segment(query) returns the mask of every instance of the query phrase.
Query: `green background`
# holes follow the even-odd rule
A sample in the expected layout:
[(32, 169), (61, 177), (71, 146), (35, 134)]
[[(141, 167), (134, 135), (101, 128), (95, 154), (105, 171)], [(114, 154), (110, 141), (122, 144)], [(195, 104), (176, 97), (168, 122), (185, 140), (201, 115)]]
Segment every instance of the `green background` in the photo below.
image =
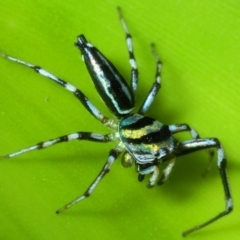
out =
[[(128, 80), (130, 75), (124, 36), (116, 11), (116, 5), (122, 6), (123, 13), (133, 37), (135, 52), (140, 72), (137, 106), (141, 104), (153, 81), (155, 72), (155, 63), (150, 51), (150, 43), (154, 41), (164, 64), (162, 72), (162, 90), (147, 114), (166, 124), (186, 122), (198, 130), (202, 137), (218, 137), (224, 146), (228, 159), (228, 173), (235, 205), (233, 213), (200, 231), (188, 236), (189, 239), (239, 239), (240, 229), (239, 206), (240, 202), (239, 179), (240, 162), (239, 141), (240, 35), (240, 1), (177, 0), (167, 1), (122, 1), (83, 1), (79, 0), (59, 1), (18, 1), (9, 0), (1, 2), (0, 27), (0, 49), (11, 55), (40, 65), (82, 89), (92, 102), (108, 116), (111, 116), (95, 91), (78, 51), (73, 45), (78, 34), (83, 33), (96, 46), (109, 57)], [(9, 160), (0, 161), (0, 239), (64, 239), (181, 239), (181, 232), (207, 220), (224, 209), (223, 192), (215, 161), (211, 172), (203, 179), (201, 174), (206, 166), (208, 157), (205, 151), (179, 158), (168, 182), (163, 186), (150, 190), (145, 187), (146, 181), (139, 183), (134, 168), (128, 169), (121, 167), (120, 160), (116, 162), (111, 172), (101, 183), (91, 198), (60, 215), (53, 213), (57, 209), (83, 192), (99, 171), (104, 163), (109, 150), (114, 144), (100, 144), (88, 142), (70, 142), (41, 151), (37, 151)], [(61, 87), (25, 68), (0, 58), (0, 156), (44, 140), (81, 130), (106, 133), (109, 131), (91, 117), (73, 96)], [(176, 137), (181, 140), (189, 138), (189, 134), (181, 134)]]

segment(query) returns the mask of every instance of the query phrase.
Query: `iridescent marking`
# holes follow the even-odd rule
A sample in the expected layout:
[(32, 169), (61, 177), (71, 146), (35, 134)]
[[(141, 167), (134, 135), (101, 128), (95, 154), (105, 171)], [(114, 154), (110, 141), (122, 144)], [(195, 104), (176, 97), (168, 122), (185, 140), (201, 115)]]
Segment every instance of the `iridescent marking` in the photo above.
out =
[(123, 134), (125, 138), (138, 139), (144, 136), (145, 136), (150, 133), (155, 132), (157, 131), (155, 130), (160, 130), (162, 125), (162, 124), (158, 123), (160, 122), (154, 121), (152, 125), (150, 126), (148, 125), (138, 130), (133, 130), (129, 128), (130, 129), (122, 129)]
[[(111, 88), (110, 82), (106, 80), (106, 79), (102, 77), (102, 72), (97, 69), (96, 70), (98, 78), (100, 81), (102, 86), (103, 86), (105, 94), (107, 95), (119, 113), (123, 114), (127, 114), (131, 112), (133, 109), (133, 108), (125, 110), (120, 109), (118, 103), (115, 98), (111, 93)], [(122, 86), (121, 84), (122, 89), (128, 97), (128, 99), (131, 99), (131, 96), (127, 88), (122, 84)]]

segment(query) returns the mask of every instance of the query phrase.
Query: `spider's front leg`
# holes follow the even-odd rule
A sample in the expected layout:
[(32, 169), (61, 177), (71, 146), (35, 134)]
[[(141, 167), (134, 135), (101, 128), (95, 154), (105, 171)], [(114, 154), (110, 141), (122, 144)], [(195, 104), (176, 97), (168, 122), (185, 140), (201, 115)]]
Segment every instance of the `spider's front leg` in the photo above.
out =
[(1, 55), (5, 58), (11, 61), (32, 69), (39, 74), (50, 79), (74, 94), (74, 95), (83, 105), (88, 111), (93, 116), (102, 123), (107, 126), (111, 127), (111, 125), (110, 120), (101, 113), (90, 101), (80, 89), (60, 78), (43, 68), (39, 66), (33, 64), (14, 57), (8, 55), (0, 51), (0, 55)]
[(137, 170), (139, 173), (138, 179), (140, 182), (143, 181), (145, 175), (149, 174), (153, 174), (152, 175), (149, 180), (147, 187), (150, 188), (156, 185), (156, 183), (159, 185), (161, 185), (165, 183), (168, 179), (171, 172), (175, 164), (176, 157), (172, 155), (169, 161), (169, 162), (163, 171), (163, 172), (160, 178), (159, 177), (160, 173), (159, 168), (157, 165), (154, 165), (149, 167), (143, 168), (138, 165), (137, 168)]
[(145, 166), (141, 166), (139, 163), (137, 166), (137, 171), (139, 174), (138, 179), (140, 182), (143, 181), (145, 175), (152, 174), (147, 185), (148, 188), (151, 188), (156, 185), (157, 181), (158, 181), (159, 173), (159, 168), (158, 166), (154, 164), (155, 165)]
[(163, 171), (162, 175), (158, 181), (158, 185), (162, 185), (163, 184), (167, 181), (172, 170), (175, 164), (176, 157), (175, 156), (171, 156), (173, 157), (169, 160), (169, 162), (166, 167)]
[[(170, 130), (172, 134), (174, 134), (182, 132), (189, 132), (192, 138), (196, 140), (196, 139), (200, 139), (200, 136), (196, 130), (187, 124), (185, 123), (181, 124), (177, 124), (169, 125), (169, 130)], [(210, 171), (212, 164), (212, 162), (214, 154), (214, 150), (210, 148), (208, 149), (207, 149), (209, 156), (209, 162), (205, 170), (202, 175), (203, 176), (204, 176)]]
[(221, 144), (218, 139), (214, 138), (206, 138), (204, 139), (200, 139), (185, 141), (181, 143), (178, 144), (176, 150), (175, 148), (175, 152), (176, 156), (179, 156), (198, 151), (203, 149), (216, 148), (217, 152), (218, 159), (217, 164), (222, 182), (225, 197), (226, 205), (225, 210), (209, 220), (204, 223), (190, 229), (184, 232), (183, 231), (183, 236), (185, 236), (210, 224), (214, 222), (224, 216), (230, 213), (233, 209), (233, 203), (229, 185), (227, 177), (226, 170), (227, 162), (224, 150)]

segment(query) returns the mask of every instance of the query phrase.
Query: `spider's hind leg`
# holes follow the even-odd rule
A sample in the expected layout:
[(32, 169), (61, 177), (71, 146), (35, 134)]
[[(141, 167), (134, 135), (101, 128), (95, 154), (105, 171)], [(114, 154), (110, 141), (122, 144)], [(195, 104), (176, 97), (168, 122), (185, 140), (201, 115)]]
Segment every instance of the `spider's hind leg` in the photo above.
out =
[(92, 116), (93, 116), (102, 123), (107, 126), (111, 127), (111, 124), (109, 119), (103, 115), (102, 114), (90, 101), (84, 94), (82, 91), (73, 85), (65, 81), (39, 66), (33, 64), (16, 58), (8, 55), (0, 51), (0, 55), (9, 60), (15, 62), (24, 66), (32, 69), (39, 74), (50, 79), (63, 87), (67, 90), (73, 93), (75, 97), (79, 100)]
[(155, 48), (155, 46), (153, 43), (151, 44), (152, 52), (156, 60), (156, 67), (155, 80), (147, 96), (142, 105), (138, 111), (139, 114), (145, 114), (151, 105), (155, 98), (157, 94), (161, 87), (161, 74), (162, 64), (158, 55)]
[(138, 83), (138, 69), (136, 61), (134, 54), (133, 47), (132, 37), (130, 33), (126, 23), (122, 15), (122, 12), (120, 7), (117, 7), (118, 12), (120, 20), (121, 23), (126, 36), (126, 40), (127, 48), (129, 55), (129, 61), (131, 68), (131, 88), (134, 94), (135, 94), (137, 89)]

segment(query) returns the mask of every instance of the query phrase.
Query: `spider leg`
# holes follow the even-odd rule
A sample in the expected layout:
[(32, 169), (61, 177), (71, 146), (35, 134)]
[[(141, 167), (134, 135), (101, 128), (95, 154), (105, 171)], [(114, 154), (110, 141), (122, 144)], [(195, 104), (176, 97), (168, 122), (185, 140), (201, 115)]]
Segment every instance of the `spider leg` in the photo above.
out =
[(102, 134), (87, 132), (76, 132), (74, 133), (62, 136), (57, 138), (42, 142), (36, 144), (27, 148), (22, 149), (16, 152), (14, 152), (4, 156), (0, 156), (0, 159), (6, 159), (14, 157), (19, 155), (25, 153), (39, 149), (41, 149), (46, 148), (58, 143), (71, 141), (72, 140), (85, 140), (97, 142), (101, 142), (105, 143), (110, 141), (114, 141), (115, 140), (114, 135), (110, 134), (102, 135)]
[(60, 85), (69, 91), (73, 93), (75, 97), (79, 100), (88, 111), (94, 117), (105, 125), (111, 127), (111, 124), (109, 123), (109, 119), (103, 115), (101, 113), (89, 100), (80, 89), (77, 88), (73, 85), (61, 79), (44, 69), (40, 67), (25, 61), (15, 58), (4, 53), (0, 51), (0, 55), (9, 60), (25, 66), (34, 70), (39, 74), (52, 80)]
[(122, 12), (120, 7), (117, 7), (118, 12), (120, 20), (121, 23), (126, 36), (127, 50), (128, 48), (129, 57), (129, 61), (131, 68), (131, 87), (134, 94), (136, 93), (138, 82), (138, 69), (136, 61), (134, 54), (133, 48), (132, 37), (129, 31), (125, 21), (122, 15)]
[(193, 139), (197, 139), (200, 138), (200, 137), (196, 130), (192, 128), (187, 124), (183, 123), (185, 124), (177, 124), (169, 125), (169, 129), (171, 132), (173, 134), (185, 131), (188, 131)]
[(170, 160), (169, 161), (169, 162), (167, 166), (163, 171), (163, 173), (161, 177), (158, 182), (158, 185), (161, 185), (167, 181), (171, 172), (173, 167), (174, 167), (176, 158), (175, 156)]
[(141, 181), (142, 181), (144, 176), (148, 174), (152, 174), (152, 176), (151, 176), (147, 185), (148, 188), (150, 188), (156, 185), (159, 175), (159, 167), (155, 165), (142, 169), (140, 169), (138, 170), (140, 179), (138, 180)]
[(203, 149), (212, 148), (216, 148), (217, 150), (218, 159), (217, 164), (222, 182), (223, 186), (226, 204), (226, 206), (225, 210), (209, 220), (202, 224), (196, 226), (186, 231), (184, 231), (182, 235), (185, 236), (210, 224), (214, 222), (220, 218), (230, 213), (233, 209), (233, 203), (229, 185), (226, 172), (226, 168), (227, 162), (225, 154), (222, 146), (218, 139), (214, 138), (206, 138), (204, 139), (200, 139), (185, 141), (179, 144), (177, 147), (175, 154), (178, 156), (186, 154), (197, 151)]
[(147, 96), (142, 105), (138, 111), (139, 114), (145, 114), (147, 110), (148, 110), (155, 98), (157, 94), (161, 87), (161, 72), (162, 64), (159, 57), (157, 53), (156, 54), (155, 45), (153, 44), (151, 44), (152, 52), (156, 60), (156, 68), (155, 81), (152, 86), (152, 87), (149, 92)]
[(56, 211), (57, 214), (62, 212), (66, 210), (74, 205), (79, 202), (90, 196), (96, 187), (102, 179), (110, 170), (112, 165), (119, 155), (123, 150), (122, 148), (117, 145), (115, 148), (110, 151), (107, 161), (98, 175), (95, 179), (83, 194), (78, 197), (61, 208)]
[[(169, 129), (171, 132), (173, 134), (185, 131), (188, 131), (193, 139), (199, 139), (200, 137), (200, 136), (196, 130), (191, 127), (187, 124), (183, 123), (185, 124), (179, 124), (169, 125)], [(209, 156), (209, 162), (205, 170), (202, 174), (202, 176), (208, 175), (207, 174), (210, 170), (212, 165), (214, 153), (213, 149), (209, 148), (211, 149), (207, 149)]]

